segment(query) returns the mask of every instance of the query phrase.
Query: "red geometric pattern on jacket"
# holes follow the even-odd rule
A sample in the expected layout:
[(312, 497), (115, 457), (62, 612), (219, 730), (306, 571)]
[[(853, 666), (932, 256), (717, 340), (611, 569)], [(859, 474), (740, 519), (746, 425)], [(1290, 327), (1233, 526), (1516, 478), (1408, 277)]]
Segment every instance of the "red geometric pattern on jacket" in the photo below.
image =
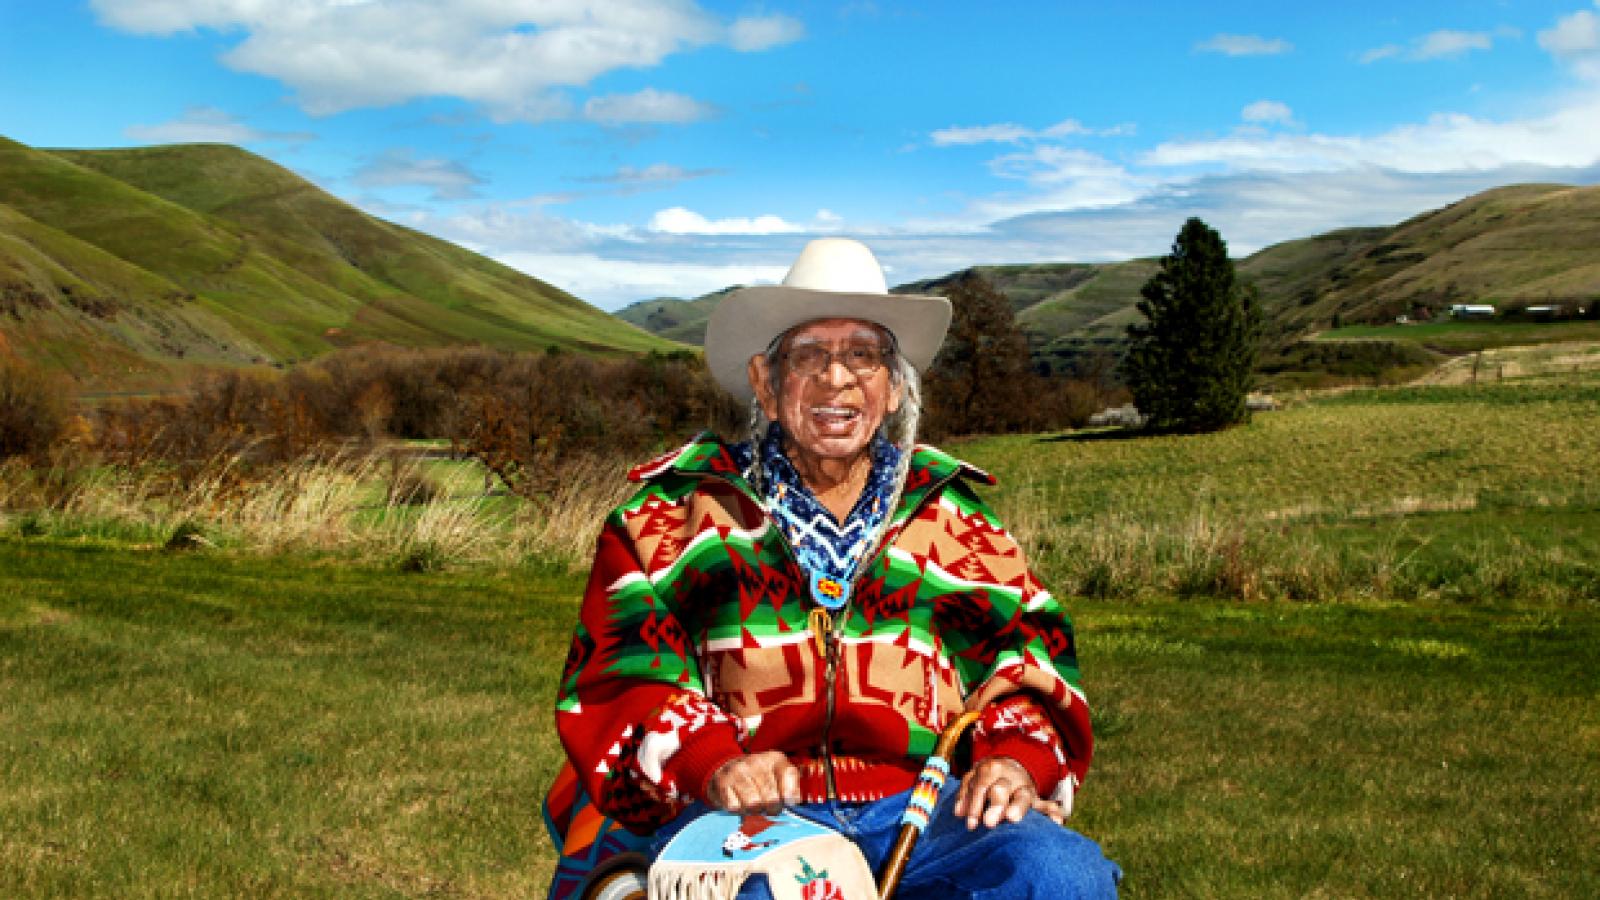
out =
[[(820, 785), (804, 773), (822, 771), (812, 751), (822, 743), (823, 669), (806, 625), (807, 583), (720, 445), (699, 441), (635, 470), (650, 483), (609, 519), (601, 534), (563, 686), (557, 725), (587, 791), (607, 813), (632, 828), (648, 829), (675, 816), (687, 797), (700, 797), (714, 768), (743, 752), (782, 749), (801, 767), (808, 794)], [(915, 456), (903, 495), (919, 502), (909, 519), (902, 510), (877, 555), (863, 566), (834, 689), (836, 714), (829, 739), (840, 795), (853, 800), (874, 799), (911, 786), (923, 752), (908, 744), (911, 724), (935, 732), (965, 706), (988, 707), (974, 746), (1015, 758), (1030, 770), (1042, 795), (1066, 774), (1080, 781), (1092, 751), (1087, 711), (1079, 694), (1030, 645), (1071, 652), (1070, 624), (1033, 577), (1010, 535), (984, 515), (973, 494), (951, 503), (957, 473), (988, 479), (930, 450)], [(995, 666), (983, 682), (963, 685), (955, 673), (958, 658), (967, 666)], [(924, 581), (953, 579), (970, 587), (929, 592)], [(939, 627), (914, 634), (907, 617), (930, 617)], [(690, 717), (688, 697), (718, 713)], [(1003, 612), (994, 602), (997, 588), (1013, 591)], [(890, 550), (916, 562), (913, 568), (889, 561)], [(961, 634), (959, 657), (952, 657), (946, 640)]]
[(1029, 771), (1041, 796), (1048, 796), (1060, 780), (1070, 774), (1060, 740), (1045, 710), (1035, 698), (1027, 694), (1015, 694), (985, 708), (984, 713), (973, 729), (973, 759), (980, 759), (992, 756), (1005, 756), (1014, 759)]

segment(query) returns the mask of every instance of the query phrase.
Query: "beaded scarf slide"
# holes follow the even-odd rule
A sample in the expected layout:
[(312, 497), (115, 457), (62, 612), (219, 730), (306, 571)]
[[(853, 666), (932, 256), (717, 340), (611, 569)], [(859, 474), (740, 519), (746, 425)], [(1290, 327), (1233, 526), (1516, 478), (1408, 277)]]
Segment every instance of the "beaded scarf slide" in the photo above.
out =
[(761, 460), (767, 479), (767, 505), (773, 518), (794, 551), (799, 564), (809, 575), (811, 597), (820, 607), (832, 611), (843, 608), (849, 601), (854, 577), (874, 539), (888, 517), (901, 451), (882, 437), (875, 437), (869, 449), (873, 465), (862, 493), (842, 525), (801, 481), (796, 469), (782, 451), (782, 428), (773, 422), (761, 444)]

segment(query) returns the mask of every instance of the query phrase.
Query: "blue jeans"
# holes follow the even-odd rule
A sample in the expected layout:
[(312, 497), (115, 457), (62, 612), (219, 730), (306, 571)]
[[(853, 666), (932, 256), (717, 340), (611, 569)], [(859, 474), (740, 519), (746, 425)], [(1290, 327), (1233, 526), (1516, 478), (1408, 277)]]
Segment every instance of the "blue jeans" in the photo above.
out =
[[(899, 900), (957, 900), (962, 897), (986, 900), (1060, 900), (1115, 897), (1123, 872), (1104, 856), (1096, 843), (1032, 811), (1019, 823), (1003, 822), (993, 829), (980, 825), (972, 831), (951, 811), (960, 783), (953, 777), (942, 793), (933, 818), (913, 850), (896, 895)], [(879, 875), (896, 839), (909, 792), (864, 804), (829, 802), (791, 807), (792, 812), (843, 834), (857, 844), (872, 871)], [(697, 803), (659, 832), (651, 851), (656, 853), (676, 832), (706, 809)], [(773, 900), (764, 876), (749, 878), (738, 893), (739, 900)]]

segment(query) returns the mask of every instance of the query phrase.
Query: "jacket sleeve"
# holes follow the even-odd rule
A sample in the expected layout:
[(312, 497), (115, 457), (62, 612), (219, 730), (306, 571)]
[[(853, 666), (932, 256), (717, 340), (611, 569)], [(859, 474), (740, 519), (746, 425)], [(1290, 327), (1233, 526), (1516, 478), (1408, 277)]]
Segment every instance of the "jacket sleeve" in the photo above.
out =
[(1040, 796), (1069, 803), (1074, 785), (1066, 756), (1066, 748), (1052, 723), (1046, 708), (1029, 693), (1016, 693), (992, 702), (982, 710), (982, 716), (974, 727), (972, 756), (975, 761), (991, 757), (1008, 757), (1019, 763), (1029, 773)]
[(974, 735), (974, 758), (1003, 754), (1018, 759), (1033, 775), (1040, 792), (1070, 806), (1071, 796), (1086, 774), (1094, 749), (1088, 706), (1080, 686), (1073, 626), (1063, 606), (1046, 590), (1029, 567), (1015, 539), (964, 482), (957, 482), (946, 489), (951, 515), (957, 516), (967, 544), (981, 549), (982, 561), (989, 561), (993, 577), (971, 577), (939, 603), (940, 630), (967, 690), (966, 708), (985, 711)]
[(601, 811), (634, 830), (649, 830), (670, 819), (692, 800), (704, 799), (706, 782), (718, 766), (743, 753), (739, 722), (709, 699), (692, 652), (692, 642), (676, 607), (662, 600), (642, 565), (627, 527), (627, 504), (608, 518), (600, 537), (559, 690), (556, 719), (559, 735), (585, 790)]

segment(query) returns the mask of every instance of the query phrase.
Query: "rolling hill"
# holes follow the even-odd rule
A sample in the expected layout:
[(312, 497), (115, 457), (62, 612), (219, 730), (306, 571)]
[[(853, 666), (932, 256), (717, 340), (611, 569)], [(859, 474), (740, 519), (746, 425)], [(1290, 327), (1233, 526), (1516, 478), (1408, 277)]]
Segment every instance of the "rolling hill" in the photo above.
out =
[(0, 137), (0, 349), (60, 368), (89, 388), (163, 387), (197, 365), (284, 364), (368, 340), (420, 347), (471, 344), (522, 350), (565, 348), (604, 353), (639, 352), (678, 346), (619, 320), (548, 284), (442, 240), (366, 215), (275, 164), (237, 148), (221, 145), (183, 145), (111, 150), (39, 150)]
[(738, 288), (734, 285), (691, 300), (664, 298), (636, 302), (617, 312), (617, 317), (659, 336), (683, 343), (698, 346), (703, 344), (705, 332), (711, 314), (723, 297)]
[[(1492, 189), (1390, 227), (1349, 228), (1270, 246), (1237, 262), (1238, 272), (1259, 288), (1269, 350), (1280, 353), (1338, 320), (1345, 324), (1393, 322), (1397, 315), (1438, 316), (1453, 303), (1492, 303), (1503, 309), (1544, 303), (1586, 304), (1600, 298), (1600, 188), (1535, 183)], [(1122, 341), (1126, 325), (1135, 320), (1139, 288), (1157, 268), (1155, 258), (1103, 264), (1059, 263), (978, 267), (893, 288), (900, 292), (937, 292), (970, 272), (985, 276), (1010, 300), (1036, 358), (1063, 365), (1087, 351), (1113, 349)], [(618, 314), (654, 331), (653, 321), (671, 321), (673, 337), (686, 341), (702, 329), (722, 292), (690, 301), (652, 300)]]

